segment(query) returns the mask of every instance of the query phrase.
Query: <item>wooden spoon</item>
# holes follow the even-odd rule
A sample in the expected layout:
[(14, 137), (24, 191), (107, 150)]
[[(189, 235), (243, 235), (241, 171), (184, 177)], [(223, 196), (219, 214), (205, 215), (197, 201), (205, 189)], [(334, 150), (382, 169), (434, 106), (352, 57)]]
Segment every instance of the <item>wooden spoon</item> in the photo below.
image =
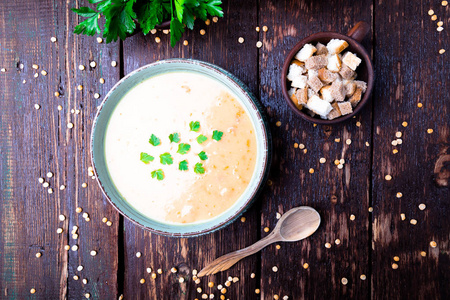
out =
[(307, 206), (302, 206), (291, 209), (281, 217), (273, 231), (267, 236), (250, 246), (240, 250), (226, 254), (216, 259), (199, 272), (197, 276), (200, 277), (217, 273), (217, 272), (227, 270), (237, 262), (243, 258), (253, 254), (259, 251), (268, 245), (273, 243), (282, 241), (287, 242), (292, 242), (301, 240), (313, 234), (319, 227), (321, 220), (320, 216), (316, 210)]

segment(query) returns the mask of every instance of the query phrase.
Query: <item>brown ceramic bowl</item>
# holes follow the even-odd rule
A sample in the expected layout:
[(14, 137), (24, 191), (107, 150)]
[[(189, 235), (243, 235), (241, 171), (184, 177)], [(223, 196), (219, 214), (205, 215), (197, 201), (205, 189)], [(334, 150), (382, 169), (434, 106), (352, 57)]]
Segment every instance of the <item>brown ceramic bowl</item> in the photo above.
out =
[[(322, 32), (311, 35), (298, 42), (289, 53), (285, 61), (282, 69), (281, 80), (282, 90), (284, 98), (291, 109), (299, 116), (308, 121), (319, 124), (335, 124), (351, 118), (360, 112), (364, 105), (368, 102), (373, 88), (374, 80), (374, 73), (372, 64), (369, 53), (367, 51), (360, 43), (370, 30), (370, 26), (365, 22), (359, 22), (345, 35), (333, 32)], [(362, 62), (357, 69), (357, 79), (367, 82), (367, 89), (361, 100), (352, 113), (332, 120), (322, 119), (319, 117), (311, 117), (308, 113), (297, 108), (288, 95), (289, 84), (286, 77), (292, 60), (298, 51), (307, 43), (315, 43), (320, 42), (325, 45), (332, 39), (341, 39), (347, 41), (349, 45), (345, 50), (351, 51), (359, 56), (362, 60)]]

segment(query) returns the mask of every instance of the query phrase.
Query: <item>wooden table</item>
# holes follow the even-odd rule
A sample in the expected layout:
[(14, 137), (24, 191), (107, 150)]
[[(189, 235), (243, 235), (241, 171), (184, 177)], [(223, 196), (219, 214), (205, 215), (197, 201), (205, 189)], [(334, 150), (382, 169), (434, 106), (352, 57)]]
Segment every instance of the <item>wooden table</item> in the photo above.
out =
[[(441, 1), (310, 1), (229, 1), (223, 4), (225, 17), (208, 26), (198, 21), (195, 30), (182, 35), (190, 44), (170, 48), (168, 36), (158, 31), (161, 42), (156, 44), (154, 36), (135, 35), (123, 42), (97, 43), (96, 38), (73, 35), (73, 29), (79, 20), (70, 10), (75, 1), (17, 0), (0, 3), (0, 66), (1, 96), (0, 107), (1, 114), (0, 293), (0, 299), (80, 299), (88, 292), (93, 299), (116, 299), (123, 294), (125, 299), (201, 299), (202, 293), (220, 295), (216, 285), (224, 284), (229, 275), (240, 280), (226, 287), (226, 299), (274, 299), (275, 295), (292, 299), (450, 299), (449, 190), (450, 121), (449, 8), (441, 6)], [(94, 92), (104, 96), (119, 79), (136, 68), (155, 61), (173, 57), (195, 58), (219, 65), (241, 78), (261, 100), (267, 111), (273, 136), (273, 159), (269, 182), (255, 204), (244, 214), (245, 222), (237, 221), (220, 231), (196, 239), (169, 238), (150, 234), (119, 215), (103, 196), (95, 180), (90, 179), (89, 139), (94, 116), (102, 98), (95, 99)], [(360, 19), (370, 23), (373, 29), (362, 44), (372, 51), (376, 80), (372, 101), (356, 119), (334, 126), (315, 126), (296, 117), (283, 100), (279, 81), (282, 62), (286, 54), (297, 41), (314, 32), (329, 30), (346, 33)], [(278, 215), (300, 204), (317, 208), (322, 217), (322, 225), (313, 236), (303, 241), (269, 246), (260, 253), (242, 261), (228, 271), (194, 282), (192, 272), (218, 256), (251, 244), (267, 234), (263, 229), (275, 227)], [(432, 8), (445, 29), (440, 33), (427, 12)], [(37, 181), (41, 176), (51, 185), (52, 194)], [(89, 215), (89, 223), (75, 210), (78, 206)], [(335, 159), (345, 159), (344, 169), (337, 169)], [(155, 280), (145, 270), (162, 270)], [(397, 132), (401, 134), (402, 144), (393, 147)], [(73, 226), (78, 226), (78, 239), (74, 240), (71, 234)], [(78, 251), (64, 250), (65, 245), (79, 245)], [(269, 30), (257, 32), (254, 27), (266, 25)], [(113, 223), (109, 226), (101, 221), (105, 217)], [(91, 60), (98, 64), (95, 68), (88, 67)], [(63, 222), (58, 219), (61, 213), (67, 217)], [(238, 37), (244, 37), (244, 44), (238, 43)], [(256, 48), (257, 41), (262, 41), (263, 47)], [(49, 41), (52, 36), (57, 38), (56, 44)], [(213, 288), (208, 287), (209, 280), (216, 284)], [(96, 256), (89, 255), (91, 250), (98, 251)], [(81, 63), (87, 70), (78, 70)], [(323, 156), (327, 163), (318, 163)]]

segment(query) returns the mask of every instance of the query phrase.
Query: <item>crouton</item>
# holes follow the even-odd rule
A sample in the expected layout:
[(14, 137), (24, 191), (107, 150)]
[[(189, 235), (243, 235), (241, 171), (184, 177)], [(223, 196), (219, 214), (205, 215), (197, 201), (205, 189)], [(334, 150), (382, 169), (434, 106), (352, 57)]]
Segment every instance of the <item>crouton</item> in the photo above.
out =
[(335, 72), (339, 72), (341, 68), (342, 64), (340, 57), (336, 54), (332, 54), (328, 59), (327, 69), (330, 71)]
[(303, 67), (293, 63), (289, 66), (289, 70), (287, 75), (287, 79), (291, 81), (292, 81), (297, 77), (302, 75), (305, 71), (305, 70)]
[(323, 68), (318, 71), (318, 76), (320, 80), (327, 84), (331, 83), (338, 78), (339, 75), (336, 73), (334, 73), (325, 68)]
[(331, 110), (327, 116), (328, 119), (331, 120), (335, 119), (336, 118), (341, 116), (342, 115), (339, 108), (338, 104), (335, 102), (331, 104), (333, 109)]
[(303, 107), (304, 106), (300, 105), (296, 96), (296, 93), (295, 93), (291, 95), (290, 94), (290, 98), (297, 108), (301, 110)]
[(356, 69), (360, 64), (362, 60), (359, 58), (354, 54), (348, 51), (348, 52), (345, 53), (342, 58), (343, 63), (348, 66), (348, 67), (354, 71), (356, 70)]
[(331, 39), (328, 43), (326, 47), (327, 47), (329, 54), (337, 54), (341, 52), (346, 48), (348, 47), (348, 43), (344, 40), (336, 39)]
[(291, 63), (294, 64), (295, 64), (302, 67), (305, 65), (304, 62), (298, 61), (300, 60), (293, 59)]
[(308, 79), (311, 79), (313, 77), (317, 77), (318, 75), (318, 71), (316, 70), (308, 70), (307, 77), (308, 75)]
[(311, 78), (310, 78), (307, 83), (309, 87), (313, 90), (314, 90), (314, 92), (318, 93), (323, 86), (324, 86), (321, 80), (316, 76)]
[(306, 105), (308, 101), (308, 90), (307, 88), (303, 88), (301, 89), (297, 89), (295, 94), (297, 101), (299, 105)]
[(308, 100), (307, 107), (307, 108), (319, 115), (323, 118), (326, 118), (328, 114), (332, 109), (332, 106), (328, 102), (323, 100), (317, 96), (313, 96)]
[(340, 102), (345, 100), (345, 96), (346, 92), (343, 82), (338, 80), (336, 80), (332, 83), (331, 88), (331, 94), (336, 101)]
[(295, 94), (297, 89), (296, 88), (292, 88), (288, 90), (288, 93), (289, 97), (290, 97)]
[(315, 47), (316, 47), (317, 50), (316, 55), (326, 55), (328, 54), (328, 50), (325, 45), (321, 44), (323, 43), (318, 42)]
[(305, 44), (302, 48), (295, 56), (296, 59), (302, 62), (304, 62), (314, 54), (317, 50), (313, 45), (309, 44)]
[(351, 97), (354, 93), (356, 90), (356, 84), (352, 81), (344, 81), (344, 85), (346, 90), (346, 97)]
[(339, 73), (342, 77), (343, 78), (348, 80), (353, 79), (356, 74), (353, 70), (351, 70), (346, 64), (342, 65), (341, 70), (340, 69)]
[(305, 61), (305, 65), (306, 69), (311, 70), (318, 70), (322, 68), (327, 66), (328, 62), (328, 58), (324, 55), (316, 55), (318, 56), (313, 56), (309, 58)]
[(318, 93), (317, 93), (313, 90), (310, 88), (308, 88), (308, 99), (314, 96), (319, 96)]
[(300, 76), (295, 77), (292, 82), (291, 85), (293, 87), (300, 88), (304, 88), (306, 86), (307, 82), (307, 76), (302, 75), (298, 75)]
[(361, 101), (362, 97), (363, 91), (361, 88), (357, 87), (356, 90), (350, 98), (349, 101), (353, 107), (357, 106), (357, 104)]
[(356, 87), (361, 89), (363, 93), (365, 93), (367, 88), (367, 83), (363, 81), (361, 81), (355, 80)]
[(346, 115), (352, 113), (353, 111), (352, 106), (350, 102), (347, 101), (345, 102), (338, 103), (338, 106), (340, 111), (342, 115)]
[(323, 100), (330, 102), (330, 103), (334, 101), (334, 99), (331, 92), (331, 85), (329, 85), (321, 88), (320, 93), (322, 97)]

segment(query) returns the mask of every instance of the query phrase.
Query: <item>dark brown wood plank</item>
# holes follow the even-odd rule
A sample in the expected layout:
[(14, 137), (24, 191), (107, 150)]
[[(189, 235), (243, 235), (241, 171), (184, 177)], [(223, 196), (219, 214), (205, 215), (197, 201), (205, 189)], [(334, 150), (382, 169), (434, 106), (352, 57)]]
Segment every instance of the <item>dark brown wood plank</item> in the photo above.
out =
[[(371, 141), (371, 105), (367, 106), (357, 118), (336, 126), (315, 126), (295, 116), (283, 99), (280, 85), (281, 67), (287, 54), (296, 43), (308, 35), (322, 31), (337, 31), (345, 34), (355, 24), (361, 20), (371, 23), (371, 1), (329, 1), (325, 3), (318, 1), (260, 1), (260, 26), (267, 25), (269, 29), (267, 33), (261, 33), (259, 38), (263, 41), (260, 56), (261, 81), (260, 85), (261, 97), (270, 118), (274, 140), (274, 160), (270, 178), (273, 183), (261, 199), (263, 204), (260, 229), (263, 236), (268, 235), (262, 229), (267, 226), (272, 230), (277, 222), (276, 213), (283, 213), (295, 206), (306, 205), (314, 207), (321, 214), (322, 224), (313, 236), (301, 242), (280, 244), (280, 250), (274, 244), (262, 251), (261, 290), (261, 299), (272, 299), (277, 294), (281, 300), (286, 294), (291, 299), (316, 299), (348, 298), (361, 299), (368, 298), (370, 277), (368, 220), (370, 159), (372, 149), (365, 144)], [(344, 168), (340, 171), (333, 161), (345, 158)], [(363, 43), (370, 52), (371, 46), (370, 33)], [(294, 143), (303, 144), (308, 152), (294, 147)], [(325, 164), (318, 163), (321, 157), (327, 158)], [(342, 278), (349, 280), (347, 286), (341, 283)], [(326, 248), (324, 243), (331, 243), (331, 248)], [(359, 279), (363, 273), (368, 280)], [(352, 214), (356, 216), (354, 221), (349, 220)], [(271, 271), (274, 266), (278, 268), (277, 272)], [(347, 138), (352, 141), (349, 146), (346, 142)], [(309, 171), (310, 167), (314, 169), (313, 175)], [(302, 267), (306, 262), (309, 268)], [(337, 246), (336, 239), (341, 241)]]
[[(220, 292), (216, 288), (219, 283), (224, 284), (228, 276), (237, 276), (241, 280), (227, 289), (226, 298), (238, 299), (250, 294), (257, 287), (257, 279), (250, 279), (250, 273), (258, 270), (258, 257), (254, 256), (239, 263), (228, 271), (202, 279), (201, 283), (196, 285), (191, 278), (193, 269), (200, 270), (206, 263), (227, 252), (241, 248), (255, 242), (258, 237), (259, 220), (257, 206), (253, 206), (251, 210), (245, 214), (247, 221), (243, 224), (239, 220), (224, 229), (209, 235), (188, 239), (170, 238), (153, 235), (125, 220), (125, 270), (124, 297), (130, 299), (201, 299), (201, 293), (215, 293), (215, 299), (219, 299)], [(169, 37), (160, 32), (145, 37), (140, 34), (124, 41), (124, 54), (125, 74), (137, 68), (160, 59), (178, 57), (199, 59), (216, 64), (230, 71), (247, 84), (253, 92), (257, 92), (257, 56), (255, 22), (257, 15), (257, 1), (247, 1), (239, 4), (233, 3), (223, 3), (225, 16), (216, 23), (207, 26), (199, 20), (196, 24), (195, 29), (184, 34), (180, 43), (173, 49), (169, 47)], [(170, 273), (172, 266), (189, 273), (188, 280), (180, 285), (178, 281), (179, 275)], [(146, 271), (147, 266), (156, 271), (159, 267), (165, 272), (154, 281)], [(239, 44), (237, 38), (241, 35), (245, 37), (245, 44)], [(161, 38), (161, 44), (154, 43), (155, 35)], [(215, 287), (210, 289), (207, 285), (209, 281), (214, 281)], [(143, 286), (138, 281), (145, 277), (146, 282)], [(142, 253), (141, 259), (134, 256), (138, 251)], [(182, 40), (188, 40), (189, 46), (183, 46)], [(196, 287), (201, 287), (203, 292), (197, 294)], [(206, 34), (202, 36), (199, 31), (205, 28)]]
[[(447, 173), (447, 180), (436, 181), (434, 170), (438, 160), (449, 154), (450, 103), (448, 94), (450, 73), (448, 66), (449, 35), (446, 27), (449, 14), (448, 8), (441, 7), (440, 1), (421, 1), (412, 6), (402, 1), (380, 1), (375, 4), (376, 29), (375, 34), (375, 64), (378, 77), (375, 90), (376, 103), (374, 116), (373, 197), (373, 282), (372, 299), (450, 299), (450, 281), (449, 237), (450, 225), (449, 221), (450, 207), (448, 203), (450, 196), (448, 185), (448, 173), (449, 167), (448, 156), (440, 177)], [(436, 32), (437, 27), (428, 14), (428, 9), (433, 9), (439, 20), (445, 21), (444, 32)], [(402, 144), (397, 146), (390, 144), (396, 137), (396, 132), (402, 132)], [(443, 56), (438, 53), (440, 49), (448, 50)], [(419, 207), (420, 203), (427, 206), (422, 212)], [(391, 181), (384, 180), (386, 175), (392, 175)], [(433, 240), (437, 245), (434, 249), (430, 244)], [(413, 219), (417, 221), (417, 226), (410, 223)], [(391, 268), (395, 262), (399, 269)], [(407, 128), (403, 126), (402, 122), (408, 122)], [(427, 133), (428, 128), (433, 130), (432, 134)], [(394, 259), (395, 255), (400, 259), (397, 263)], [(396, 197), (400, 191), (402, 198)], [(392, 153), (394, 149), (398, 150), (397, 154)], [(400, 219), (403, 212), (405, 220)]]
[[(104, 95), (119, 77), (119, 68), (111, 68), (110, 61), (119, 59), (119, 44), (98, 44), (93, 37), (79, 37), (71, 34), (78, 18), (69, 10), (73, 3), (58, 1), (12, 1), (0, 3), (0, 66), (6, 68), (6, 73), (0, 73), (1, 93), (0, 109), (1, 113), (1, 191), (0, 287), (2, 299), (22, 299), (30, 296), (30, 288), (36, 289), (34, 296), (40, 299), (81, 298), (87, 292), (96, 298), (113, 299), (117, 297), (117, 243), (118, 215), (111, 206), (106, 203), (95, 181), (88, 177), (90, 132), (97, 105), (102, 101), (93, 97), (94, 92)], [(90, 222), (86, 222), (75, 210), (79, 206), (90, 215)], [(38, 177), (44, 177), (53, 190), (52, 194), (38, 182)], [(72, 239), (70, 232), (74, 224), (78, 226), (79, 240)], [(64, 251), (65, 244), (80, 246), (78, 251)], [(112, 220), (114, 226), (108, 227), (100, 220), (105, 216)], [(89, 68), (90, 59), (97, 62), (96, 68)], [(59, 213), (67, 217), (64, 223), (58, 220)], [(99, 85), (99, 79), (102, 75), (107, 82), (103, 85)], [(86, 71), (78, 70), (78, 64), (86, 65)], [(52, 36), (57, 38), (56, 44), (49, 41)], [(76, 89), (79, 84), (84, 86), (83, 92)], [(64, 229), (63, 234), (56, 234), (59, 227)], [(94, 258), (90, 254), (91, 249), (98, 253)], [(46, 177), (47, 171), (55, 174), (50, 178)], [(40, 69), (34, 70), (31, 64), (37, 64)], [(82, 271), (76, 271), (79, 265), (85, 266)], [(72, 130), (67, 127), (68, 123), (74, 123)], [(43, 254), (39, 259), (35, 257), (36, 252)], [(75, 274), (79, 276), (78, 282), (72, 279)], [(48, 72), (46, 76), (41, 74), (42, 69)], [(40, 109), (36, 110), (34, 104), (40, 104)], [(60, 93), (59, 97), (53, 96), (56, 91)], [(87, 284), (81, 283), (84, 278), (88, 280)], [(61, 112), (57, 108), (58, 104), (62, 106)], [(64, 190), (58, 189), (62, 185), (66, 186)], [(70, 112), (79, 109), (79, 114)], [(88, 183), (84, 189), (82, 183)]]

